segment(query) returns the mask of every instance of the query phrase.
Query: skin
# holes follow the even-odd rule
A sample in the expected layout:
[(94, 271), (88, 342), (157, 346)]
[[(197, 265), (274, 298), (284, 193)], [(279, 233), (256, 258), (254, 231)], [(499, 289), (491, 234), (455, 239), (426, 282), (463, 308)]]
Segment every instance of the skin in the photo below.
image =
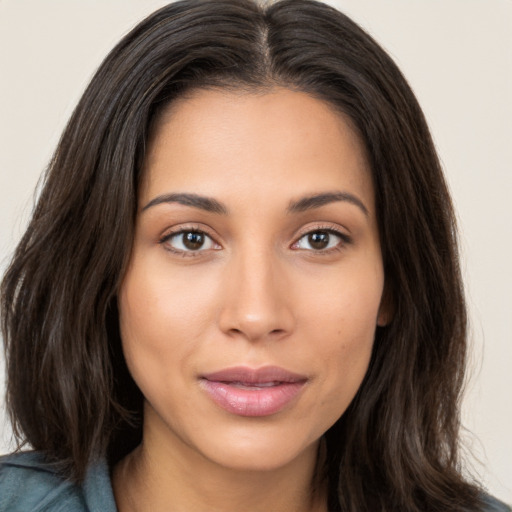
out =
[[(313, 480), (321, 436), (343, 414), (359, 388), (368, 367), (376, 326), (389, 322), (388, 308), (383, 304), (384, 276), (375, 209), (373, 186), (362, 143), (346, 119), (323, 102), (303, 93), (277, 88), (260, 94), (201, 89), (176, 102), (160, 117), (148, 149), (131, 260), (119, 293), (120, 321), (124, 352), (130, 372), (145, 396), (143, 443), (116, 466), (113, 478), (116, 501), (121, 512), (137, 510), (238, 511), (298, 511), (327, 510), (323, 486)], [(308, 378), (299, 395), (278, 413), (261, 417), (244, 417), (222, 410), (199, 385), (201, 374), (241, 365), (256, 368), (274, 364)], [(164, 194), (194, 193), (220, 201), (228, 213), (217, 213), (174, 202), (147, 205)], [(353, 200), (336, 200), (302, 211), (289, 211), (290, 204), (308, 196), (327, 192), (350, 194)], [(188, 250), (177, 231), (200, 230), (207, 234), (200, 250)], [(318, 249), (307, 235), (313, 232), (328, 240), (328, 249)]]

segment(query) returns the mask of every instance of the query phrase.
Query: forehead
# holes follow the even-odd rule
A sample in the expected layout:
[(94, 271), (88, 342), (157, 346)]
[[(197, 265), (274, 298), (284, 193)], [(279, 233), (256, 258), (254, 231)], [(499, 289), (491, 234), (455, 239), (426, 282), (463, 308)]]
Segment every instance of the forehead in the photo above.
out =
[(140, 192), (141, 200), (170, 189), (177, 190), (194, 188), (194, 192), (225, 195), (226, 190), (268, 193), (268, 188), (281, 187), (283, 193), (299, 195), (317, 189), (337, 189), (341, 184), (358, 189), (373, 198), (373, 190), (364, 147), (359, 137), (348, 119), (329, 104), (304, 93), (281, 88), (276, 88), (260, 93), (218, 90), (197, 90), (174, 102), (161, 113), (155, 124), (149, 143), (144, 169), (144, 178)]

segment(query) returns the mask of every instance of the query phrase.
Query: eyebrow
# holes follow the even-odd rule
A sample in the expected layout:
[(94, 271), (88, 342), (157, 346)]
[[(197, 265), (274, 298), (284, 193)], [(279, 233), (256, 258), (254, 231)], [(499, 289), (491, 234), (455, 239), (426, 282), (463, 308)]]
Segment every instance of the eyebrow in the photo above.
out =
[[(344, 201), (357, 206), (368, 217), (368, 210), (362, 201), (356, 196), (348, 192), (336, 191), (329, 191), (315, 194), (303, 197), (295, 201), (291, 201), (286, 210), (290, 213), (298, 213), (321, 207), (334, 202)], [(156, 205), (167, 203), (176, 203), (200, 209), (212, 213), (226, 215), (228, 214), (228, 208), (216, 199), (192, 193), (171, 193), (157, 196), (142, 208), (142, 212)]]
[(356, 196), (348, 192), (336, 191), (329, 191), (315, 194), (301, 198), (295, 201), (290, 202), (288, 208), (288, 212), (293, 213), (303, 212), (312, 209), (319, 208), (330, 203), (344, 201), (342, 202), (347, 202), (356, 206), (367, 216), (369, 215), (369, 211), (362, 201)]
[(228, 213), (228, 209), (221, 203), (215, 199), (191, 193), (172, 193), (158, 196), (153, 199), (141, 209), (142, 212), (154, 206), (165, 203), (176, 203), (204, 210), (208, 212), (225, 215)]

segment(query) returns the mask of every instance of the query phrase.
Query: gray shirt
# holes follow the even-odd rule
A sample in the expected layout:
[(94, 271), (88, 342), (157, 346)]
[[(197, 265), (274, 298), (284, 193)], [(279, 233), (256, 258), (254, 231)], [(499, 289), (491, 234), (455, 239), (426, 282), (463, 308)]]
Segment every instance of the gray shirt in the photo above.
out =
[[(37, 452), (24, 452), (0, 458), (0, 512), (117, 512), (111, 484), (109, 470), (106, 461), (102, 460), (90, 465), (83, 483), (78, 485), (59, 477)], [(508, 506), (486, 495), (484, 499), (486, 505), (482, 512), (512, 512)]]
[(111, 484), (108, 466), (104, 460), (91, 465), (82, 484), (78, 485), (63, 479), (56, 474), (49, 465), (44, 463), (42, 456), (35, 452), (25, 452), (0, 458), (0, 512), (117, 512)]

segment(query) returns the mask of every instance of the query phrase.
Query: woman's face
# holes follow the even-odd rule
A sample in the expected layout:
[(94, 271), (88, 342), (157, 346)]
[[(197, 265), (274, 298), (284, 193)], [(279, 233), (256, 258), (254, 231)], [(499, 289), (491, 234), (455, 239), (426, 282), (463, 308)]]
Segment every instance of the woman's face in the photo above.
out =
[(265, 94), (232, 93), (218, 90), (198, 91), (176, 103), (162, 116), (150, 142), (141, 189), (133, 252), (119, 295), (121, 331), (125, 356), (131, 374), (145, 396), (144, 442), (158, 446), (158, 450), (238, 469), (270, 469), (284, 466), (315, 450), (320, 436), (343, 414), (359, 388), (368, 367), (376, 326), (387, 322), (387, 313), (381, 305), (384, 278), (371, 177), (361, 142), (347, 122), (326, 104), (303, 93), (277, 88)]

